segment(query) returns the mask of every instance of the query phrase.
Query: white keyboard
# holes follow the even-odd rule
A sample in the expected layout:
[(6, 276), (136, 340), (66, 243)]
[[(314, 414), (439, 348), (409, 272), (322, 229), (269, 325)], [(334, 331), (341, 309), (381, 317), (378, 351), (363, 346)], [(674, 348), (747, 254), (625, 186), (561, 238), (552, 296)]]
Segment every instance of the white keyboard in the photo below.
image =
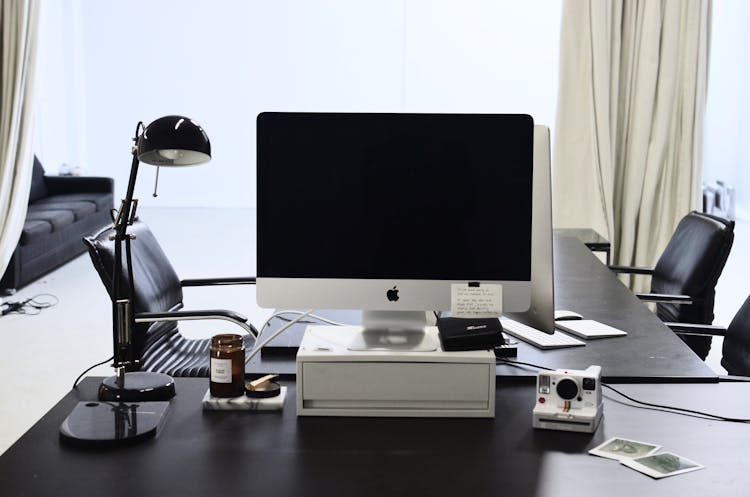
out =
[(585, 342), (561, 332), (557, 330), (551, 335), (534, 328), (513, 320), (505, 318), (500, 319), (504, 332), (514, 337), (524, 341), (542, 349), (550, 349), (585, 345)]

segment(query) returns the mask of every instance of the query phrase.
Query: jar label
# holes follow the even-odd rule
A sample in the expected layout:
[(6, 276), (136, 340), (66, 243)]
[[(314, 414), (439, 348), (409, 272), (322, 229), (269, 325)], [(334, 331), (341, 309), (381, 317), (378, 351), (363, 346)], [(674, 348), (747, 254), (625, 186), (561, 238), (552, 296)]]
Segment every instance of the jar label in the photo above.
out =
[(210, 381), (216, 383), (232, 383), (232, 359), (218, 359), (212, 357), (210, 361)]

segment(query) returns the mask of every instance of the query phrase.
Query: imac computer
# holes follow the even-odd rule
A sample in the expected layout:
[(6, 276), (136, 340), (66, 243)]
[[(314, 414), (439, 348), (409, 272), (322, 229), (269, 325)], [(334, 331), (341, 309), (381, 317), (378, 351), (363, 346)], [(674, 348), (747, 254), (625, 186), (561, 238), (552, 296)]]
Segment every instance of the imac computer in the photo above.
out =
[[(532, 298), (532, 215), (535, 151), (535, 127), (531, 116), (519, 114), (302, 113), (268, 112), (257, 117), (257, 299), (260, 306), (272, 308), (353, 309), (363, 310), (363, 336), (376, 337), (356, 346), (402, 345), (410, 350), (435, 350), (422, 332), (427, 318), (435, 311), (451, 311), (451, 284), (501, 284), (503, 312), (528, 312)], [(548, 134), (546, 163), (549, 167)]]

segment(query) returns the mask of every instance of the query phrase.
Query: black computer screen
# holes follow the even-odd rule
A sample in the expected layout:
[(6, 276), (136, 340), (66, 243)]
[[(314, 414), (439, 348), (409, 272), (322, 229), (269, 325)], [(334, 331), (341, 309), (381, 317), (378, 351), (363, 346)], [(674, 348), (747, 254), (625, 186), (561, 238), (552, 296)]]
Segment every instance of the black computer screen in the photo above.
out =
[(533, 140), (533, 120), (529, 115), (450, 114), (304, 113), (261, 113), (257, 120), (257, 273), (259, 277), (357, 279), (486, 280), (528, 281), (530, 277)]

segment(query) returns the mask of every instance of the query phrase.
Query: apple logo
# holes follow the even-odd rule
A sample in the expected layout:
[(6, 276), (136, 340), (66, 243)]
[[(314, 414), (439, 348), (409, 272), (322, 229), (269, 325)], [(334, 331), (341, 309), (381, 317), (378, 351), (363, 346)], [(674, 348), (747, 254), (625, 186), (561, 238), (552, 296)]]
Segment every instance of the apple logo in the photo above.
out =
[(387, 291), (386, 296), (389, 301), (394, 302), (399, 300), (398, 290), (395, 285), (393, 288)]

